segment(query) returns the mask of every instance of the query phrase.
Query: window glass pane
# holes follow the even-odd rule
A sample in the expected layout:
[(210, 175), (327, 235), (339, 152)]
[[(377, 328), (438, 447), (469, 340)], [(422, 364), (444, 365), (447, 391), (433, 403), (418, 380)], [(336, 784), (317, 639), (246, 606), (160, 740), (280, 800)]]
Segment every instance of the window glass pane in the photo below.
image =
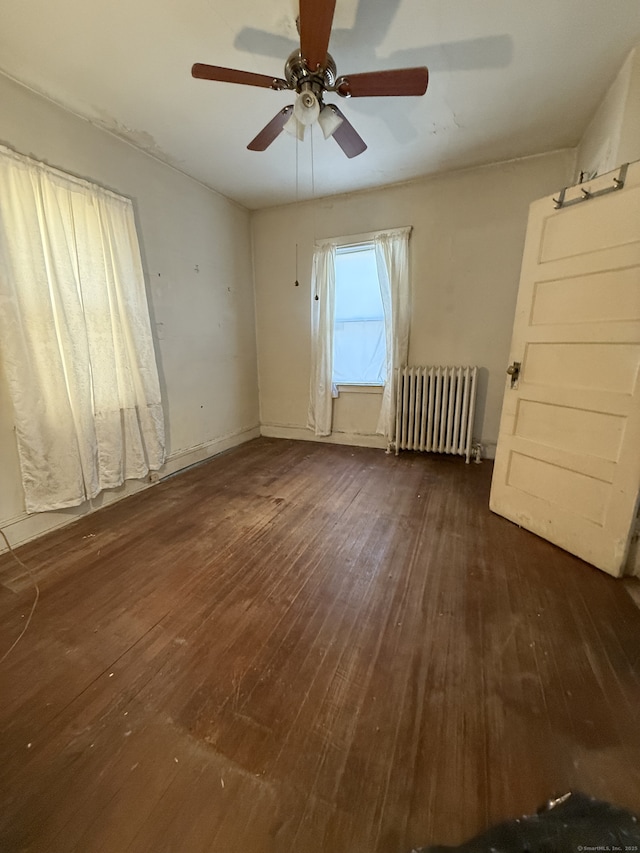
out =
[(336, 281), (333, 382), (337, 384), (384, 384), (386, 373), (386, 345), (383, 309), (380, 294), (374, 248), (369, 245), (339, 250), (336, 255)]

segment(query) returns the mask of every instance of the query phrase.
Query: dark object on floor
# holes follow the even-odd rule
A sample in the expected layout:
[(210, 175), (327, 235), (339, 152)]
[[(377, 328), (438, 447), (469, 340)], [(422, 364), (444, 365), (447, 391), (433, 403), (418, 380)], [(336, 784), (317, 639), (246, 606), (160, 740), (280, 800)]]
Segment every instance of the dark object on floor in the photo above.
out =
[(463, 853), (547, 853), (613, 849), (640, 850), (640, 822), (637, 817), (627, 811), (578, 793), (570, 793), (549, 802), (536, 814), (505, 822), (458, 847), (435, 846), (413, 851), (413, 853), (443, 853), (455, 850)]

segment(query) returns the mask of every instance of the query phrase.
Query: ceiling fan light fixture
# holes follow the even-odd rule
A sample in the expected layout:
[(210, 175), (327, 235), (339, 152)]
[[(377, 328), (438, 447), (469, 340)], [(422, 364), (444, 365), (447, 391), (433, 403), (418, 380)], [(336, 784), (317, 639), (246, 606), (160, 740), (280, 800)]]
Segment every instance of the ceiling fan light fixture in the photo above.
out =
[(297, 138), (298, 141), (304, 141), (306, 126), (300, 122), (299, 122), (294, 113), (292, 114), (283, 126), (283, 130), (289, 134)]
[(318, 117), (318, 123), (323, 133), (325, 139), (328, 139), (338, 128), (343, 122), (343, 118), (340, 116), (332, 105), (325, 105), (321, 110)]
[(320, 112), (320, 108), (318, 100), (315, 94), (309, 90), (302, 90), (296, 99), (293, 113), (298, 122), (305, 126), (313, 124), (318, 118)]

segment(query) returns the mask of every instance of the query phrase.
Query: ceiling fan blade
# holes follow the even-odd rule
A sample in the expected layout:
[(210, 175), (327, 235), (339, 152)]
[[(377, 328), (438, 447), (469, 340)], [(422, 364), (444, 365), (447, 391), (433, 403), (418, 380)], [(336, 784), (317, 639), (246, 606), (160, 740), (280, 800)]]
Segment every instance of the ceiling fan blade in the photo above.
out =
[(247, 146), (248, 149), (254, 151), (264, 151), (277, 137), (282, 131), (285, 124), (293, 112), (293, 105), (288, 105), (281, 110), (258, 134)]
[(302, 54), (308, 67), (312, 72), (324, 64), (326, 59), (333, 20), (336, 0), (300, 0), (299, 13), (300, 45)]
[(367, 149), (367, 145), (336, 105), (332, 104), (331, 107), (339, 116), (342, 120), (342, 122), (332, 135), (335, 140), (348, 158), (352, 158), (362, 153)]
[(195, 78), (215, 81), (248, 85), (278, 90), (289, 88), (289, 84), (284, 79), (233, 69), (197, 63), (192, 66), (192, 76)]
[(403, 96), (424, 95), (427, 88), (429, 76), (427, 67), (419, 67), (370, 72), (343, 76), (337, 80), (335, 90), (344, 97), (395, 96)]

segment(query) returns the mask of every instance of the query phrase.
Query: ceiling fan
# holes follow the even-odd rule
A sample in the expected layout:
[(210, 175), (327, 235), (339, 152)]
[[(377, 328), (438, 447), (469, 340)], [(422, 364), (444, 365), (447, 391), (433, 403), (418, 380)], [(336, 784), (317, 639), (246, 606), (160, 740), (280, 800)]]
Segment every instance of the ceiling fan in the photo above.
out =
[(198, 63), (192, 66), (192, 76), (196, 78), (255, 86), (277, 90), (291, 90), (297, 93), (295, 104), (284, 107), (258, 134), (247, 146), (249, 150), (264, 151), (284, 129), (303, 140), (306, 127), (317, 121), (326, 137), (333, 137), (348, 158), (353, 158), (367, 149), (366, 144), (336, 105), (323, 103), (325, 93), (337, 93), (340, 97), (421, 96), (426, 92), (428, 81), (428, 69), (423, 66), (337, 76), (336, 64), (328, 51), (336, 0), (300, 0), (298, 26), (300, 37), (300, 48), (292, 52), (286, 61), (283, 78)]

